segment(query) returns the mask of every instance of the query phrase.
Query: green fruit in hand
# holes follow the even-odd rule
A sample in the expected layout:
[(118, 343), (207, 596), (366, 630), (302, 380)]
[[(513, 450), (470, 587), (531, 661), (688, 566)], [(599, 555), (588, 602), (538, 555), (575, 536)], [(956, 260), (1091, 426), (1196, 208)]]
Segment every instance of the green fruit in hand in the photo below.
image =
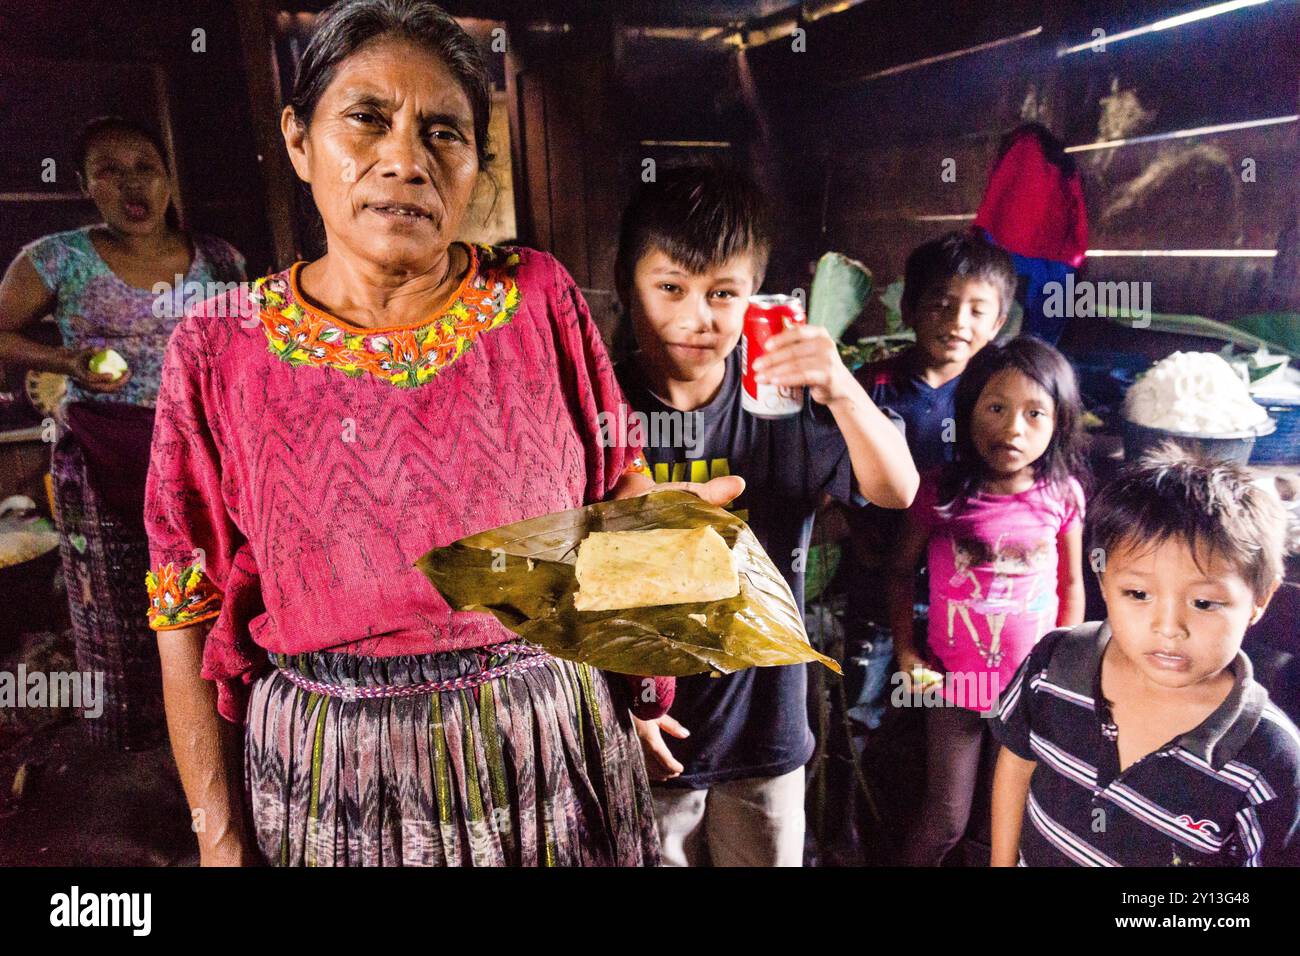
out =
[(914, 684), (920, 687), (926, 687), (935, 683), (942, 683), (943, 677), (940, 673), (923, 666), (917, 666), (912, 669), (910, 676)]
[(121, 378), (128, 369), (128, 365), (122, 356), (112, 348), (98, 351), (90, 358), (88, 365), (89, 369), (92, 373), (109, 375), (114, 379)]

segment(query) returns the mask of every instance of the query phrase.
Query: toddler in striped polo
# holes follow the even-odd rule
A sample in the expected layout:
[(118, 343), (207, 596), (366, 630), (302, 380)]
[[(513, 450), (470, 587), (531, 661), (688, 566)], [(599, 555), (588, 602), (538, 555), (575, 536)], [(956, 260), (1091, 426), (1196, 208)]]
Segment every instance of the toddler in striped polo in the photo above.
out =
[(1169, 445), (1126, 470), (1090, 504), (1092, 561), (1106, 602), (1108, 619), (1051, 632), (1034, 648), (1001, 699), (994, 732), (1002, 746), (995, 774), (993, 808), (993, 865), (1220, 866), (1300, 865), (1300, 732), (1253, 679), (1251, 663), (1240, 649), (1247, 629), (1262, 617), (1282, 580), (1286, 513), (1275, 493), (1254, 483), (1241, 465), (1200, 458)]

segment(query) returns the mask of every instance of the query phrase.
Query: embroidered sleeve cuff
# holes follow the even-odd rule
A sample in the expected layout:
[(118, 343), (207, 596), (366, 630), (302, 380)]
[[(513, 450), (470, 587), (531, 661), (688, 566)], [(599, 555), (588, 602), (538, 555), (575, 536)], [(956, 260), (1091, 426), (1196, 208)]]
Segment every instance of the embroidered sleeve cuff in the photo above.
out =
[(633, 715), (642, 720), (654, 720), (668, 713), (675, 697), (675, 677), (645, 677), (624, 675), (632, 698), (631, 708)]
[(171, 563), (159, 566), (146, 574), (146, 585), (150, 601), (149, 614), (149, 626), (155, 630), (168, 630), (182, 628), (216, 617), (220, 611), (222, 594), (203, 572), (198, 562), (178, 569)]
[(630, 458), (628, 463), (621, 475), (637, 474), (641, 474), (647, 477), (654, 478), (643, 453), (637, 452)]

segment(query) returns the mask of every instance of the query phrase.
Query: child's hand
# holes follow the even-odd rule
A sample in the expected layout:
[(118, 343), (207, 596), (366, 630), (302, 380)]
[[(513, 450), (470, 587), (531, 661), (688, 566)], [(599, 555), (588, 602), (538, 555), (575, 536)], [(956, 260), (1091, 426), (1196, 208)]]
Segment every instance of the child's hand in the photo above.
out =
[(910, 676), (914, 671), (926, 669), (926, 664), (923, 658), (913, 651), (905, 650), (901, 650), (897, 652), (898, 670)]
[(666, 482), (655, 485), (646, 491), (663, 491), (678, 490), (692, 493), (706, 502), (717, 507), (724, 507), (740, 495), (745, 487), (744, 479), (739, 476), (723, 476), (704, 482)]
[(767, 340), (765, 354), (754, 362), (757, 382), (794, 388), (807, 386), (814, 401), (827, 405), (848, 397), (855, 388), (861, 389), (841, 359), (836, 345), (824, 328), (800, 324), (789, 328)]
[(668, 780), (679, 775), (685, 767), (673, 757), (664, 740), (662, 732), (665, 731), (676, 738), (683, 739), (689, 736), (689, 731), (673, 718), (666, 714), (653, 720), (643, 720), (633, 716), (634, 725), (641, 742), (645, 758), (647, 773), (651, 780), (658, 781)]

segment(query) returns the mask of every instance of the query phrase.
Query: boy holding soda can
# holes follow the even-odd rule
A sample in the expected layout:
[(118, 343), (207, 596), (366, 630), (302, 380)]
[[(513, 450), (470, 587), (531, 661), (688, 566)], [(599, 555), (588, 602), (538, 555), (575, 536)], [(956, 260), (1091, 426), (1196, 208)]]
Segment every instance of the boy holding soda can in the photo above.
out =
[[(753, 184), (737, 171), (692, 165), (660, 172), (657, 181), (642, 185), (623, 216), (615, 276), (624, 313), (615, 348), (619, 378), (643, 433), (638, 438), (654, 481), (705, 481), (728, 474), (743, 477), (746, 489), (731, 506), (749, 525), (788, 583), (802, 612), (804, 569), (815, 511), (825, 494), (850, 502), (856, 493), (882, 507), (907, 508), (920, 482), (898, 422), (877, 407), (841, 361), (835, 343), (823, 329), (807, 326), (799, 299), (752, 297), (760, 286), (771, 245), (770, 223), (763, 196)], [(664, 862), (669, 865), (801, 865), (804, 837), (804, 767), (815, 749), (807, 714), (805, 665), (754, 668), (715, 678), (699, 675), (678, 679), (669, 714), (637, 722), (654, 791)]]

